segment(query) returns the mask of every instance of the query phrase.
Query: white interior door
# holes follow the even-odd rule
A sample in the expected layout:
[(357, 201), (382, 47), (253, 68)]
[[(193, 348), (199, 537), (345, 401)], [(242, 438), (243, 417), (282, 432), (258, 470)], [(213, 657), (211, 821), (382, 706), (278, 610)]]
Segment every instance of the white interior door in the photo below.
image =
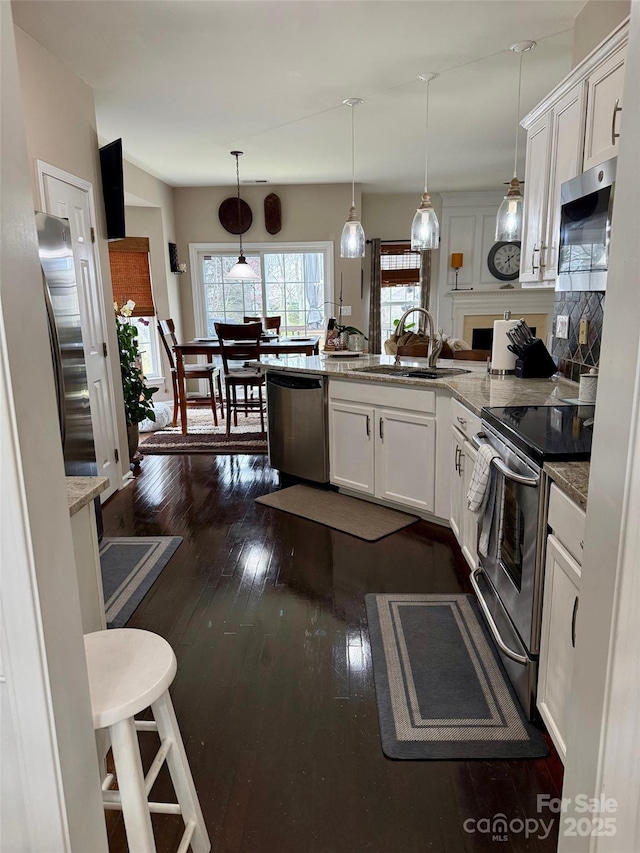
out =
[(69, 180), (48, 172), (58, 172), (39, 162), (42, 197), (45, 212), (69, 220), (77, 280), (82, 329), (98, 475), (109, 477), (110, 486), (101, 496), (103, 502), (116, 491), (119, 478), (118, 465), (116, 461), (117, 436), (114, 418), (113, 393), (106, 347), (106, 326), (102, 285), (99, 277), (95, 246), (92, 240), (92, 226), (94, 219), (90, 185), (69, 175)]

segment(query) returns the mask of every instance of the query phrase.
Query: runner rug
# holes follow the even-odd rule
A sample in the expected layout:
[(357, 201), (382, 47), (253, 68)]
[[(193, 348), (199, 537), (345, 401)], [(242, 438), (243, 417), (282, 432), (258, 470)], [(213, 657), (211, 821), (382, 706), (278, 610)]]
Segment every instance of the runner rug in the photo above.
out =
[(179, 420), (177, 427), (169, 427), (149, 433), (141, 434), (139, 450), (143, 455), (164, 455), (201, 453), (224, 454), (263, 454), (267, 452), (267, 435), (260, 428), (260, 418), (253, 412), (246, 417), (240, 412), (238, 416), (238, 427), (232, 425), (230, 436), (226, 436), (226, 422), (220, 420), (218, 427), (214, 426), (211, 409), (203, 408), (188, 411), (188, 434), (183, 436)]
[(107, 625), (110, 629), (124, 627), (131, 616), (182, 542), (182, 536), (152, 536), (150, 537), (104, 537), (100, 545), (100, 558)]
[(451, 760), (536, 758), (548, 755), (548, 747), (541, 732), (526, 719), (506, 675), (473, 596), (457, 594), (368, 594), (366, 602), (382, 748), (387, 757), (397, 759), (447, 759)]

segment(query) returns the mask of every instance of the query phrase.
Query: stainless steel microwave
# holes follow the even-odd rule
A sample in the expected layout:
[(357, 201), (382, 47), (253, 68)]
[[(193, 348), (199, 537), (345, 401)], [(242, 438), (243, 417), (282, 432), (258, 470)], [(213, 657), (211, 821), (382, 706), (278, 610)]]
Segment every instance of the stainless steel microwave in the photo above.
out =
[(556, 289), (566, 291), (604, 291), (606, 287), (612, 210), (617, 158), (613, 158), (587, 171), (561, 185), (561, 207), (558, 270)]

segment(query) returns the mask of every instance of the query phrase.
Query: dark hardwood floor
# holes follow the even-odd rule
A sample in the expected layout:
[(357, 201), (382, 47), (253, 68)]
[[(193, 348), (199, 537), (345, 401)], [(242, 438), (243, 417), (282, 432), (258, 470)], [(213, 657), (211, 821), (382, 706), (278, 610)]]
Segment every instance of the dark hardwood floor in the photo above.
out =
[[(364, 601), (366, 592), (468, 592), (468, 570), (450, 531), (421, 522), (372, 544), (254, 503), (254, 498), (278, 486), (265, 456), (192, 456), (146, 456), (136, 482), (114, 496), (104, 508), (105, 535), (181, 535), (184, 541), (127, 625), (157, 632), (171, 643), (179, 660), (172, 696), (214, 850), (244, 853), (426, 853), (466, 853), (489, 850), (552, 851), (556, 846), (557, 824), (546, 841), (517, 832), (506, 843), (463, 829), (464, 821), (504, 814), (508, 820), (537, 817), (536, 794), (560, 795), (562, 767), (553, 749), (548, 760), (478, 762), (390, 761), (381, 751)], [(158, 851), (175, 851), (183, 827), (178, 816), (153, 815)], [(111, 851), (127, 850), (121, 816), (108, 813)], [(155, 799), (174, 799), (165, 769), (151, 792)], [(153, 734), (142, 734), (144, 760), (150, 763), (158, 743)]]

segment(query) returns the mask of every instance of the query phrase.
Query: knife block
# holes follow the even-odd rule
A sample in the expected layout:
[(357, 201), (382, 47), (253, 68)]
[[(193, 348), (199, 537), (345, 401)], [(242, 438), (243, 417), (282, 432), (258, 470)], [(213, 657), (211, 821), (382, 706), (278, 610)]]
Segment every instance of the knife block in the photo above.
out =
[(541, 339), (537, 338), (525, 347), (520, 357), (516, 360), (515, 371), (515, 375), (520, 378), (548, 378), (557, 372), (557, 367), (552, 357)]

